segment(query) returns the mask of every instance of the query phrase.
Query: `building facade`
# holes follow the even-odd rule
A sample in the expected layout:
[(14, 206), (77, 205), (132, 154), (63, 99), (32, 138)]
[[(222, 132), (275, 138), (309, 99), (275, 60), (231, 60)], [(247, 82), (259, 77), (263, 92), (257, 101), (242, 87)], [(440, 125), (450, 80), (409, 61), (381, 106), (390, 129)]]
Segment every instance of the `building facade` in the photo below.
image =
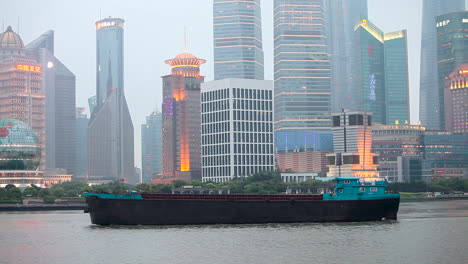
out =
[(88, 127), (89, 119), (85, 111), (85, 107), (76, 108), (75, 129), (75, 145), (76, 143), (75, 150), (75, 168), (74, 179), (86, 179), (87, 175), (88, 163), (88, 142), (87, 144), (88, 137), (87, 132), (88, 134)]
[(384, 52), (385, 74), (385, 103), (386, 123), (388, 124), (403, 123), (409, 123), (410, 119), (409, 81), (408, 61), (407, 30), (402, 30), (384, 34)]
[(451, 73), (446, 80), (444, 89), (445, 127), (446, 131), (468, 135), (468, 64), (462, 64)]
[[(274, 48), (275, 138), (275, 145), (280, 152), (287, 148), (292, 149), (303, 146), (303, 144), (296, 146), (296, 142), (288, 142), (288, 137), (301, 139), (306, 137), (317, 138), (325, 134), (332, 138), (329, 131), (331, 124), (330, 114), (331, 110), (331, 68), (326, 26), (325, 5), (323, 0), (274, 0)], [(308, 141), (311, 146), (313, 141)]]
[(437, 94), (434, 94), (433, 100), (438, 102), (434, 105), (439, 107), (437, 114), (434, 118), (439, 120), (440, 130), (445, 129), (445, 117), (444, 92), (447, 79), (454, 70), (462, 64), (468, 63), (468, 11), (461, 11), (444, 14), (436, 17), (435, 22), (437, 37), (437, 59), (438, 81), (438, 87)]
[(200, 76), (200, 66), (206, 62), (206, 61), (186, 52), (184, 52), (171, 59), (165, 61), (171, 66), (171, 74), (162, 77), (163, 84), (162, 93), (163, 97), (162, 114), (162, 150), (164, 154), (162, 161), (162, 174), (153, 179), (152, 183), (170, 183), (174, 180), (182, 180), (186, 181), (197, 180), (201, 180), (200, 120), (200, 87), (204, 80), (204, 76)]
[[(425, 131), (425, 127), (416, 125), (393, 124), (395, 125), (374, 125), (373, 130), (372, 150), (378, 155), (379, 171), (380, 176), (391, 182), (405, 182), (419, 180), (428, 175), (429, 171), (423, 170), (423, 166), (422, 162), (423, 156), (423, 146), (422, 137)], [(420, 171), (417, 172), (413, 167), (421, 163)]]
[(76, 170), (75, 163), (75, 138), (75, 120), (76, 80), (75, 75), (61, 62), (54, 56), (54, 32), (50, 30), (40, 36), (25, 47), (27, 55), (34, 58), (41, 65), (42, 81), (42, 86), (45, 93), (45, 112), (46, 128), (45, 126), (46, 144), (46, 168), (51, 170), (58, 169), (66, 169), (65, 174), (75, 174)]
[(214, 79), (217, 80), (228, 78), (233, 78), (254, 79), (263, 80), (264, 76), (264, 57), (262, 45), (262, 35), (261, 12), (260, 0), (232, 0), (228, 1), (222, 0), (213, 0), (213, 24), (214, 46)]
[(420, 118), (422, 125), (426, 126), (428, 130), (434, 130), (443, 129), (440, 122), (440, 108), (441, 106), (439, 101), (434, 99), (439, 97), (440, 90), (439, 86), (437, 64), (437, 37), (435, 23), (435, 19), (437, 16), (451, 12), (464, 10), (465, 6), (465, 0), (425, 0), (423, 2), (422, 25), (421, 39), (420, 86)]
[(201, 102), (202, 106), (202, 181), (222, 182), (239, 177), (247, 177), (262, 171), (274, 171), (273, 136), (273, 82), (261, 80), (233, 79), (225, 79), (202, 84)]
[(468, 136), (460, 134), (456, 134), (447, 132), (428, 131), (424, 133), (422, 140), (424, 150), (423, 151), (423, 157), (429, 168), (432, 176), (429, 180), (440, 177), (447, 178), (468, 178)]
[(391, 124), (401, 122), (409, 121), (409, 96), (407, 42), (405, 30), (388, 33), (384, 33), (376, 26), (367, 19), (363, 19), (355, 26), (355, 50), (353, 57), (353, 61), (354, 65), (353, 69), (354, 85), (352, 95), (348, 96), (348, 105), (350, 109), (372, 112), (373, 116), (373, 122), (381, 124)]
[(21, 121), (34, 130), (38, 137), (41, 147), (41, 159), (40, 168), (44, 170), (46, 162), (45, 148), (46, 144), (45, 129), (46, 124), (45, 117), (45, 95), (42, 85), (42, 73), (43, 69), (39, 63), (32, 57), (27, 56), (22, 39), (12, 29), (9, 25), (7, 29), (0, 37), (0, 119), (12, 119)]
[(350, 100), (354, 94), (353, 84), (353, 65), (352, 60), (355, 49), (354, 27), (357, 21), (368, 17), (368, 13), (367, 0), (334, 0), (332, 1), (327, 1), (329, 5), (327, 14), (329, 22), (328, 32), (331, 45), (330, 50), (332, 62), (332, 106), (332, 111), (341, 111), (341, 109), (351, 109)]
[(372, 152), (372, 117), (371, 113), (359, 111), (343, 111), (341, 112), (332, 113), (333, 123), (332, 131), (333, 135), (334, 153), (327, 155), (329, 162), (329, 171), (326, 177), (354, 176), (362, 178), (369, 181), (375, 180), (379, 178), (377, 157), (378, 159), (378, 155)]
[(134, 184), (138, 183), (134, 171), (134, 131), (124, 92), (124, 60), (123, 55), (124, 20), (119, 18), (106, 18), (95, 23), (97, 44), (96, 65), (96, 104), (91, 115), (88, 127), (88, 175), (90, 181), (110, 181), (124, 179), (127, 183)]
[(296, 172), (300, 173), (309, 172), (316, 172), (318, 175), (325, 176), (328, 171), (328, 161), (326, 155), (332, 151), (291, 151), (289, 152), (279, 152), (275, 154), (277, 168), (282, 172)]
[(141, 124), (141, 141), (142, 161), (142, 165), (141, 169), (142, 173), (142, 183), (150, 183), (154, 174), (158, 174), (162, 172), (162, 159), (163, 155), (162, 148), (162, 115), (160, 111), (155, 111), (146, 117), (146, 124)]

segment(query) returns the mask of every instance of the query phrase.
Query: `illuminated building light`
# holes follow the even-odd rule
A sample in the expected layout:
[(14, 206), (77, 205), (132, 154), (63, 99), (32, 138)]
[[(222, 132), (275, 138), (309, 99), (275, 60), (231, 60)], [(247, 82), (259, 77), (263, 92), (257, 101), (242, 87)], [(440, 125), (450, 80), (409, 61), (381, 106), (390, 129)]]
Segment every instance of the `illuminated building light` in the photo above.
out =
[(171, 68), (186, 67), (193, 67), (197, 68), (201, 66), (199, 65), (175, 65), (171, 66)]
[(406, 30), (401, 30), (403, 31), (399, 31), (387, 33), (384, 34), (384, 41), (387, 41), (400, 38), (405, 38), (406, 36)]
[(30, 65), (21, 64), (17, 64), (16, 67), (18, 70), (30, 72), (41, 72), (41, 68), (40, 66)]

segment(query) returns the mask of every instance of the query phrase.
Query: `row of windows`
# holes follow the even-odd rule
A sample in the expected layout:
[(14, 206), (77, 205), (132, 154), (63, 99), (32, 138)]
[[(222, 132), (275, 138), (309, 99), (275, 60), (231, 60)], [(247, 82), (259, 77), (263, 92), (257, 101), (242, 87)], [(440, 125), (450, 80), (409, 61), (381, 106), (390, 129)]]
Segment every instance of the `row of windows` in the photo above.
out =
[[(202, 149), (202, 156), (215, 155), (225, 155), (230, 154), (230, 145), (226, 144), (224, 145), (217, 145), (203, 146)], [(227, 155), (226, 157), (228, 157)]]
[(202, 134), (205, 135), (203, 134), (217, 133), (226, 132), (230, 131), (230, 123), (228, 122), (224, 122), (220, 123), (216, 123), (206, 124), (202, 124)]
[(204, 91), (201, 95), (201, 101), (203, 102), (219, 100), (229, 98), (229, 89), (227, 88), (220, 90), (205, 92)]
[(212, 102), (202, 103), (202, 113), (217, 111), (225, 110), (229, 109), (229, 104), (228, 100), (224, 100), (220, 101), (216, 101)]
[(203, 125), (204, 124), (207, 123), (216, 122), (227, 121), (230, 119), (230, 115), (229, 111), (223, 111), (221, 112), (216, 112), (206, 113), (202, 113), (202, 117), (201, 115)]
[(272, 165), (273, 163), (273, 155), (234, 155), (234, 165)]
[(273, 154), (273, 144), (234, 144), (234, 153), (236, 154), (240, 153), (245, 154)]
[(236, 122), (238, 121), (234, 122), (234, 131), (238, 131), (255, 132), (273, 132), (273, 124), (270, 122), (267, 123), (263, 122)]
[(222, 133), (224, 134), (206, 135), (202, 135), (202, 145), (217, 144), (222, 144), (230, 142), (230, 137), (229, 133)]
[(203, 167), (208, 166), (226, 166), (230, 165), (230, 156), (226, 155), (222, 156), (202, 157), (202, 165)]
[(238, 142), (255, 143), (272, 143), (273, 141), (273, 134), (271, 133), (234, 133), (234, 142)]
[(241, 111), (235, 110), (234, 113), (234, 120), (238, 120), (243, 121), (243, 120), (248, 121), (272, 121), (273, 119), (273, 114), (272, 112), (254, 111)]
[(234, 98), (253, 99), (261, 99), (272, 100), (272, 91), (268, 90), (247, 89), (241, 88), (233, 88), (233, 96)]
[(272, 101), (268, 101), (248, 100), (234, 100), (233, 103), (233, 109), (250, 110), (267, 110), (271, 111), (272, 109)]

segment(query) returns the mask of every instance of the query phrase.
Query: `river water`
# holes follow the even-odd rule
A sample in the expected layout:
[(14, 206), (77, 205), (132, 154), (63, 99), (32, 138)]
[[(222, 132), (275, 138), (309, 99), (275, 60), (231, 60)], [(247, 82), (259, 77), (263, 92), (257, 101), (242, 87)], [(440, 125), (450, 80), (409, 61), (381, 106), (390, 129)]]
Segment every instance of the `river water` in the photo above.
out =
[(122, 227), (123, 226), (105, 227), (91, 225), (89, 215), (78, 211), (65, 211), (4, 213), (0, 213), (0, 264), (80, 264), (101, 263), (124, 264), (162, 263), (166, 264), (179, 263), (219, 263), (223, 264), (238, 263), (266, 263), (270, 264), (289, 263), (316, 263), (320, 264), (331, 263), (387, 263), (392, 264), (415, 263), (450, 263), (459, 264), (468, 263), (468, 201), (464, 200), (401, 203), (398, 221), (355, 223), (242, 225)]

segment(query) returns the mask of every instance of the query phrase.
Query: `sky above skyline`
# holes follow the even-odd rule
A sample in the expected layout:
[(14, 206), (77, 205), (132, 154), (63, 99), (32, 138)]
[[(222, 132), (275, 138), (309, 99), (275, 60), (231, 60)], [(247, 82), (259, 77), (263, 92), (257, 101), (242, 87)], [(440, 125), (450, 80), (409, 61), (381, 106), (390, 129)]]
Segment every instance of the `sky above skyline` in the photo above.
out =
[[(208, 61), (200, 68), (207, 81), (213, 80), (212, 0), (126, 1), (104, 0), (100, 1), (86, 0), (74, 1), (52, 0), (18, 0), (12, 1), (0, 0), (0, 15), (3, 31), (10, 24), (20, 35), (26, 45), (46, 31), (51, 29), (55, 31), (55, 56), (60, 60), (76, 75), (77, 101), (76, 106), (87, 106), (87, 99), (95, 94), (96, 80), (95, 70), (96, 58), (96, 39), (94, 21), (110, 16), (123, 18), (125, 22), (124, 71), (125, 92), (135, 129), (135, 165), (141, 168), (140, 133), (140, 125), (145, 123), (145, 117), (161, 106), (161, 76), (170, 74), (170, 67), (163, 62), (184, 51), (184, 27), (186, 28), (188, 52)], [(418, 122), (419, 110), (419, 70), (422, 0), (368, 0), (369, 12), (369, 19), (384, 32), (408, 29), (408, 43), (411, 113), (412, 123)], [(265, 79), (273, 79), (273, 0), (262, 0), (263, 41), (265, 58)]]

